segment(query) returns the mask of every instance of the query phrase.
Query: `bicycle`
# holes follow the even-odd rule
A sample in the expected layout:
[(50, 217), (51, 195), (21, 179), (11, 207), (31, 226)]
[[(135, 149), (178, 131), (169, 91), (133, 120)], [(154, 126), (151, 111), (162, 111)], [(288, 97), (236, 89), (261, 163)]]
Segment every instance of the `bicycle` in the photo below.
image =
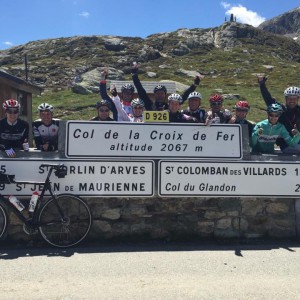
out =
[[(9, 200), (7, 197), (0, 195), (0, 240), (6, 235), (9, 222), (9, 217), (6, 205), (11, 209), (18, 219), (22, 222), (25, 233), (31, 235), (39, 232), (41, 237), (50, 245), (58, 247), (70, 247), (76, 245), (86, 237), (90, 230), (92, 222), (92, 218), (90, 210), (84, 200), (77, 196), (70, 194), (62, 194), (56, 195), (53, 191), (52, 184), (50, 180), (53, 170), (55, 175), (59, 178), (64, 178), (67, 174), (67, 167), (62, 164), (43, 164), (40, 166), (48, 168), (48, 173), (44, 182), (26, 181), (15, 181), (15, 175), (11, 175), (0, 173), (0, 183), (9, 184), (28, 184), (32, 185), (37, 184), (41, 185), (42, 190), (33, 212), (29, 213), (29, 217), (25, 217)], [(45, 200), (44, 197), (48, 190), (51, 197)]]

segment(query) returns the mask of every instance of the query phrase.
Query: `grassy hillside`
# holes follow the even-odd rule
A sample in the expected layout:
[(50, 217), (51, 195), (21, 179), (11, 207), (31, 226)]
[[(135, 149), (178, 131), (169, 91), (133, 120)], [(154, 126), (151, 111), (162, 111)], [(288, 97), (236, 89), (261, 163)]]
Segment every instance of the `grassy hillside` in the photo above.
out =
[[(259, 45), (252, 45), (245, 48), (234, 48), (230, 51), (226, 51), (216, 48), (207, 52), (198, 53), (194, 51), (187, 55), (179, 57), (164, 57), (142, 64), (140, 68), (140, 78), (142, 81), (147, 80), (173, 80), (188, 85), (192, 84), (193, 78), (185, 75), (178, 75), (177, 70), (182, 69), (194, 71), (196, 70), (206, 75), (197, 90), (202, 93), (203, 97), (202, 106), (208, 109), (208, 101), (209, 95), (217, 91), (221, 90), (223, 94), (239, 94), (240, 98), (248, 101), (252, 107), (247, 118), (256, 122), (265, 118), (265, 106), (260, 94), (256, 77), (256, 73), (266, 73), (269, 77), (267, 84), (271, 94), (280, 101), (284, 101), (283, 92), (286, 87), (293, 85), (299, 86), (300, 62), (288, 61), (277, 56), (273, 53), (266, 54), (267, 49), (264, 46), (264, 52)], [(56, 107), (56, 116), (62, 119), (79, 120), (87, 120), (96, 114), (93, 106), (99, 99), (99, 94), (87, 95), (79, 95), (67, 90), (55, 92), (48, 92), (39, 97), (34, 97), (33, 102), (33, 108), (34, 112), (39, 102), (48, 102), (52, 104)], [(232, 109), (236, 100), (226, 100), (224, 104), (226, 108)], [(149, 69), (153, 72), (157, 72), (157, 77), (153, 79), (149, 79), (146, 74)], [(126, 80), (131, 80), (130, 74), (126, 74)], [(162, 64), (167, 65), (169, 68), (160, 68)], [(272, 70), (266, 66), (273, 66)]]

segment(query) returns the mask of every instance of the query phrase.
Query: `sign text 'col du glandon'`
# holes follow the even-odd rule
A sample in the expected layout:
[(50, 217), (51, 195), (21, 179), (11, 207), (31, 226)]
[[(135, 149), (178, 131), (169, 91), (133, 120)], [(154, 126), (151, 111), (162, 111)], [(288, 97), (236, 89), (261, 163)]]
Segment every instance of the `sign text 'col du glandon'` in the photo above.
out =
[(300, 197), (300, 169), (298, 163), (274, 162), (235, 162), (208, 162), (186, 161), (160, 161), (160, 167), (159, 172), (160, 176), (158, 192), (160, 196), (183, 197), (216, 196), (220, 196), (224, 197), (229, 196), (237, 197), (252, 196), (277, 197)]
[(122, 156), (149, 157), (172, 157), (205, 158), (220, 158), (239, 159), (242, 157), (241, 136), (241, 126), (232, 124), (228, 125), (222, 124), (211, 126), (206, 126), (198, 124), (180, 124), (176, 123), (170, 124), (153, 124), (121, 122), (116, 123), (112, 122), (96, 122), (74, 121), (67, 121), (66, 149), (66, 157), (116, 157)]

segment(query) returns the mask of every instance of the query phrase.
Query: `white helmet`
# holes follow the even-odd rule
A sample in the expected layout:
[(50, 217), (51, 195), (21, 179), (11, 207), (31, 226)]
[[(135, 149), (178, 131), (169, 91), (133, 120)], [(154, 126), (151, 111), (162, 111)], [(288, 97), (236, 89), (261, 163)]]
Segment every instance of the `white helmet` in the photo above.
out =
[(187, 99), (190, 100), (188, 99), (195, 98), (202, 99), (202, 95), (198, 92), (191, 92), (188, 97)]
[(54, 108), (53, 106), (47, 103), (42, 103), (38, 106), (37, 110), (38, 108), (38, 111), (43, 111), (50, 110), (48, 111), (53, 112)]
[(139, 106), (145, 107), (144, 101), (142, 99), (136, 98), (137, 99), (133, 99), (131, 102), (131, 105), (132, 107)]
[(284, 94), (285, 97), (290, 96), (298, 96), (299, 98), (300, 94), (300, 88), (292, 86), (293, 87), (287, 87), (289, 88), (285, 89)]
[(182, 101), (182, 97), (178, 94), (174, 93), (172, 94), (168, 97), (168, 101), (175, 101), (181, 103)]

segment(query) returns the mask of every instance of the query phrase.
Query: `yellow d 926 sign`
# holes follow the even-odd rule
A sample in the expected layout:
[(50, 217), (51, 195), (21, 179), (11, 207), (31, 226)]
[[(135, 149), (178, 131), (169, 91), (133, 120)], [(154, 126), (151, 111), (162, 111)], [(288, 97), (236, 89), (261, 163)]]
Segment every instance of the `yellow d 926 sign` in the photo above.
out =
[(169, 122), (169, 112), (165, 111), (144, 111), (143, 116), (143, 118), (144, 122)]

